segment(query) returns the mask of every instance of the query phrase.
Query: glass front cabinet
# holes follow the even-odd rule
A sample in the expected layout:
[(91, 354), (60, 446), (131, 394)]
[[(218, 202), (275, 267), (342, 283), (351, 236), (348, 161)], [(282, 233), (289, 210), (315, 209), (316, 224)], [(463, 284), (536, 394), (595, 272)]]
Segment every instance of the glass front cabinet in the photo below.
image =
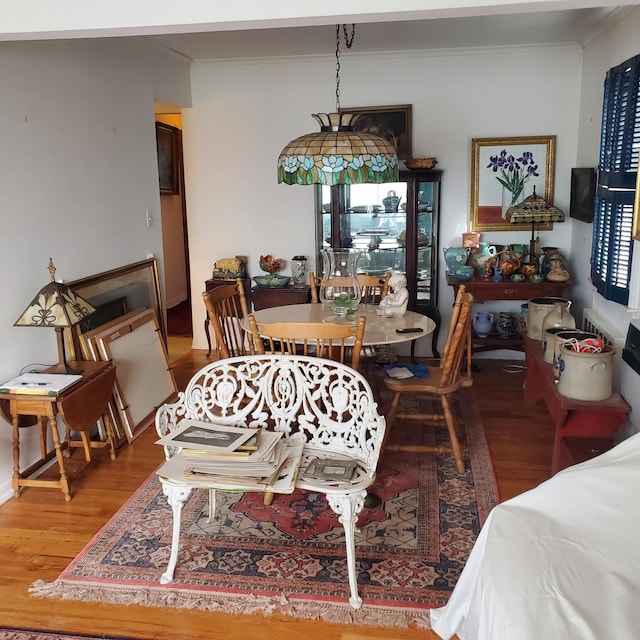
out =
[(439, 357), (436, 349), (440, 320), (437, 303), (438, 223), (440, 204), (440, 183), (442, 171), (437, 170), (421, 171), (401, 171), (399, 181), (394, 183), (323, 186), (317, 188), (316, 241), (318, 254), (316, 264), (322, 266), (320, 251), (324, 248), (357, 248), (363, 251), (359, 270), (372, 275), (382, 275), (388, 271), (405, 273), (410, 296), (409, 309), (423, 314), (433, 319), (437, 326), (432, 338), (433, 355)]

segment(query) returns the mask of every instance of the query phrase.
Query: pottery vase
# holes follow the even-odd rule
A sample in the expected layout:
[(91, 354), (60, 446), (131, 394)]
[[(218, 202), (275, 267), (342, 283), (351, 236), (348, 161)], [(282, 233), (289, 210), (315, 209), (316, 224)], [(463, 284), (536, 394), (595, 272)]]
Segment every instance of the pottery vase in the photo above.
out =
[(528, 303), (522, 303), (519, 318), (519, 322), (520, 332), (525, 335), (527, 331), (528, 315)]
[(476, 312), (473, 319), (473, 329), (477, 336), (481, 338), (487, 338), (493, 327), (494, 313)]
[(295, 256), (291, 259), (290, 264), (294, 286), (296, 288), (302, 288), (306, 286), (306, 267), (307, 257), (298, 255), (300, 256)]
[(390, 190), (385, 198), (382, 199), (383, 207), (384, 205), (385, 212), (398, 212), (398, 210), (400, 199), (396, 194), (395, 190)]
[(507, 338), (511, 336), (514, 332), (513, 323), (513, 318), (511, 314), (507, 312), (500, 312), (496, 324), (496, 328), (498, 333), (500, 337)]
[(448, 248), (443, 248), (444, 257), (449, 273), (454, 274), (457, 267), (467, 264), (470, 248), (460, 247), (450, 247)]

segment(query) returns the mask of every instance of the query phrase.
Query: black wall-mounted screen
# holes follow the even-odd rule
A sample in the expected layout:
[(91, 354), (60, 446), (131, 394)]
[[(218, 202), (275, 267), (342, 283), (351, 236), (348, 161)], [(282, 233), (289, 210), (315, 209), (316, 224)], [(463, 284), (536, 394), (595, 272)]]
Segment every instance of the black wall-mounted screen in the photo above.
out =
[(594, 213), (597, 172), (595, 168), (573, 168), (571, 175), (571, 186), (570, 217), (586, 222), (593, 222)]

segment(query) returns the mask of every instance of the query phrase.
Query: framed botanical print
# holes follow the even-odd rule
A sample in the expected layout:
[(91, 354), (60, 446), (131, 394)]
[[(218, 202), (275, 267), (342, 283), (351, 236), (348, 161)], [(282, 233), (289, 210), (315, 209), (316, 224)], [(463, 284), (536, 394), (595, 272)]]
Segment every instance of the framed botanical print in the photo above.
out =
[[(535, 191), (538, 196), (542, 196), (548, 204), (553, 204), (556, 136), (524, 136), (504, 138), (478, 138), (472, 140), (471, 220), (471, 229), (477, 231), (507, 231), (520, 230), (520, 225), (512, 225), (507, 221), (506, 212), (509, 208), (521, 202)], [(551, 229), (551, 223), (536, 224), (537, 229)]]

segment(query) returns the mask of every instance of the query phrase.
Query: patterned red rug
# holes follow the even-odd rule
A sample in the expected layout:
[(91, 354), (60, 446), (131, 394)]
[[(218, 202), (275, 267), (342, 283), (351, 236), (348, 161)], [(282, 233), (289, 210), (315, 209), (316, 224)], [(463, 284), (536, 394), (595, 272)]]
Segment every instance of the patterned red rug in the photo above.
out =
[[(154, 474), (106, 525), (54, 583), (39, 581), (31, 587), (34, 595), (89, 601), (207, 609), (242, 613), (279, 611), (292, 616), (383, 627), (416, 625), (428, 627), (428, 608), (445, 604), (459, 576), (483, 521), (497, 501), (497, 490), (481, 422), (472, 390), (464, 389), (456, 405), (467, 470), (460, 476), (450, 455), (385, 452), (380, 460), (374, 491), (384, 500), (382, 506), (362, 511), (356, 541), (359, 589), (365, 605), (357, 612), (349, 606), (343, 530), (322, 496), (297, 491), (291, 496), (276, 496), (271, 507), (262, 505), (262, 495), (218, 492), (218, 521), (207, 523), (208, 496), (204, 490), (195, 491), (184, 508), (181, 547), (173, 584), (159, 585), (159, 578), (169, 558), (172, 515)], [(447, 438), (445, 428), (410, 428), (397, 423), (390, 436), (390, 442), (424, 444)]]

